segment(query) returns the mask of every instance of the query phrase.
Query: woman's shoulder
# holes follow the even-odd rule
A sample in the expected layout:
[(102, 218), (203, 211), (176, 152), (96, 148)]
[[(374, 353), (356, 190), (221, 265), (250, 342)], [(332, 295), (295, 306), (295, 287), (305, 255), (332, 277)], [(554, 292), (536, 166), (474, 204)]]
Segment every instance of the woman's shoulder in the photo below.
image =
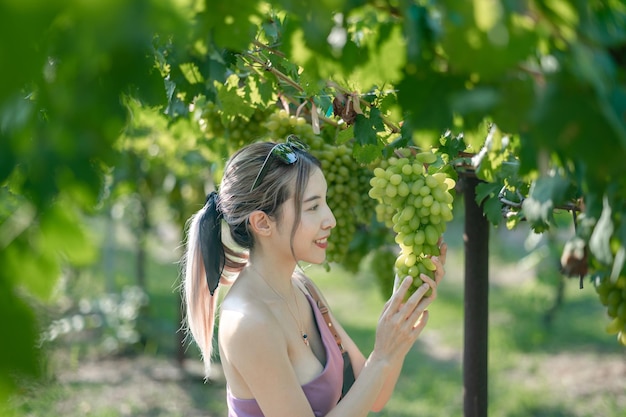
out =
[(235, 343), (239, 342), (239, 338), (253, 340), (268, 334), (275, 336), (280, 332), (280, 326), (278, 321), (268, 304), (246, 291), (239, 291), (236, 289), (231, 289), (222, 302), (220, 307), (219, 322), (219, 327), (220, 337), (224, 342), (232, 338)]
[(261, 320), (266, 321), (273, 317), (270, 306), (264, 301), (254, 294), (248, 289), (243, 287), (237, 288), (233, 286), (223, 299), (220, 306), (220, 320), (231, 315), (235, 318), (240, 317), (252, 321)]

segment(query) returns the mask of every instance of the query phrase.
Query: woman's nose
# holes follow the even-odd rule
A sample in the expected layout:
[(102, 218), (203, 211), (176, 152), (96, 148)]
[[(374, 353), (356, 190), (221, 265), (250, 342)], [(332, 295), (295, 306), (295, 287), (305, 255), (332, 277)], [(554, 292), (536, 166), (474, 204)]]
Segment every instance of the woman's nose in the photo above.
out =
[(328, 209), (328, 216), (324, 223), (323, 224), (323, 228), (326, 229), (330, 229), (335, 227), (336, 225), (336, 220), (332, 211), (329, 207)]

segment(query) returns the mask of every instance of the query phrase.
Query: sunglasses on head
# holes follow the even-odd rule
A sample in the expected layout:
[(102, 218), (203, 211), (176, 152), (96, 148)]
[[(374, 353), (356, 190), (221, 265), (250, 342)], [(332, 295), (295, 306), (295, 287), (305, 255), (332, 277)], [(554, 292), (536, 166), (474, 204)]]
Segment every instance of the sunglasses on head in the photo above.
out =
[(286, 165), (293, 165), (298, 159), (297, 151), (308, 151), (308, 146), (300, 141), (298, 137), (292, 134), (288, 136), (285, 143), (278, 143), (272, 147), (264, 161), (259, 172), (254, 181), (250, 191), (251, 193), (261, 183), (267, 173), (269, 167), (268, 160), (273, 156), (277, 158)]

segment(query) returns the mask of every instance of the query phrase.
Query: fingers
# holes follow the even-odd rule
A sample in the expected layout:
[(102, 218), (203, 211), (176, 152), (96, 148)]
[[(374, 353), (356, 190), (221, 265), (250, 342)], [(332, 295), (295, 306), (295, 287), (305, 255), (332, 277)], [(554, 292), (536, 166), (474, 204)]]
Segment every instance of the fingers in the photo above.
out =
[(431, 260), (435, 263), (436, 268), (435, 273), (435, 280), (437, 284), (439, 283), (445, 274), (445, 270), (444, 266), (447, 258), (447, 252), (448, 248), (447, 244), (443, 240), (443, 235), (438, 240), (437, 244), (439, 248), (439, 255), (435, 256), (431, 256)]
[(443, 241), (443, 236), (440, 236), (438, 240), (437, 245), (439, 248), (440, 253), (438, 256), (441, 261), (442, 265), (445, 264), (447, 257), (448, 244)]
[[(429, 314), (426, 310), (436, 296), (436, 282), (426, 275), (422, 275), (423, 284), (416, 288), (412, 295), (407, 300), (407, 292), (413, 284), (414, 279), (409, 276), (404, 278), (392, 296), (385, 305), (385, 309), (379, 320), (377, 335), (376, 350), (388, 355), (405, 355), (407, 351), (417, 339), (428, 322)], [(425, 294), (432, 289), (433, 293), (428, 296)]]
[[(421, 300), (425, 298), (425, 295), (432, 286), (435, 285), (433, 280), (424, 274), (422, 274), (421, 277), (424, 283), (418, 287), (415, 291), (409, 298), (406, 303), (411, 310), (416, 309)], [(426, 279), (429, 281), (431, 282), (427, 282)]]
[(415, 319), (413, 327), (414, 333), (414, 337), (417, 338), (421, 332), (425, 327), (429, 319), (429, 310), (425, 310), (419, 314)]
[(438, 285), (439, 283), (445, 274), (445, 269), (442, 261), (440, 256), (435, 256), (431, 257), (431, 259), (436, 266), (435, 273), (435, 280)]
[(448, 246), (447, 243), (443, 243), (439, 246), (440, 250), (439, 259), (440, 259), (442, 264), (445, 264), (447, 257)]
[(421, 301), (415, 309), (411, 313), (407, 318), (406, 322), (411, 328), (413, 336), (416, 339), (425, 327), (428, 321), (429, 317), (429, 313), (427, 308), (433, 300), (431, 295)]
[(434, 279), (429, 276), (425, 274), (421, 274), (420, 277), (424, 283), (428, 285), (429, 288), (432, 288), (434, 294), (435, 291), (436, 293), (437, 287), (437, 283)]
[[(405, 320), (415, 323), (415, 321), (437, 297), (437, 285), (431, 278), (422, 273), (421, 278), (424, 282), (423, 284), (419, 286), (402, 307), (405, 309), (400, 312)], [(432, 293), (426, 297), (426, 295), (432, 288)]]
[(388, 310), (393, 311), (397, 311), (401, 305), (405, 297), (406, 293), (412, 284), (413, 280), (412, 276), (406, 276), (402, 281), (400, 285), (385, 306), (384, 311)]

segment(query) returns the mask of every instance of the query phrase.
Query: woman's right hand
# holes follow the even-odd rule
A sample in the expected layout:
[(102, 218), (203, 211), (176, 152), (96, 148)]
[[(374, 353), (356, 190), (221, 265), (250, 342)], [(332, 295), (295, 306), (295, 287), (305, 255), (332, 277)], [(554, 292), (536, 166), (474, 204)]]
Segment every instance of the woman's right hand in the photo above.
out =
[[(424, 274), (419, 277), (425, 282), (404, 302), (406, 294), (412, 284), (413, 280), (410, 276), (405, 277), (400, 285), (385, 305), (378, 323), (373, 355), (383, 360), (393, 362), (397, 360), (403, 360), (406, 355), (417, 339), (427, 323), (428, 319), (427, 307), (433, 302), (437, 295), (437, 283), (432, 279)], [(433, 291), (429, 297), (424, 296), (431, 287)]]

